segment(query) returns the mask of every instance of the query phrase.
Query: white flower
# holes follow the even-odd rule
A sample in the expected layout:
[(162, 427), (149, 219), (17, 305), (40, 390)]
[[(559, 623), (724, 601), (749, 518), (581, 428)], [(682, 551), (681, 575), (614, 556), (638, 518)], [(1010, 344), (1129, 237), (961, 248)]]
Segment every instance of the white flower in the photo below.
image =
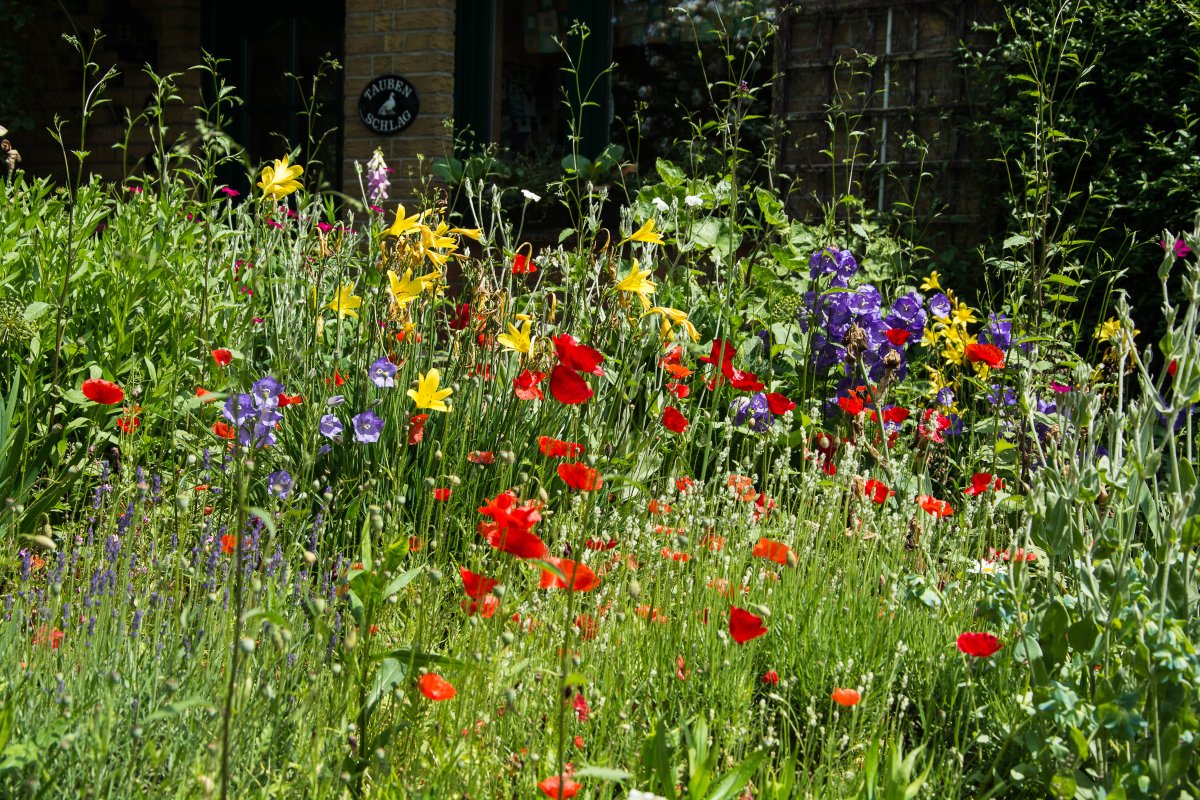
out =
[(985, 559), (980, 559), (978, 563), (973, 563), (969, 570), (970, 573), (975, 574), (1000, 576), (1006, 574), (1007, 570), (1005, 566), (997, 562)]
[(662, 198), (656, 197), (651, 201), (660, 212), (666, 212), (669, 210), (669, 206)]
[(521, 191), (526, 200), (532, 202), (539, 202), (541, 198), (540, 196), (526, 189), (522, 189)]
[(692, 208), (700, 206), (703, 202), (700, 196), (696, 195), (687, 195), (684, 200), (685, 205)]
[(643, 792), (635, 789), (630, 789), (628, 800), (666, 800), (661, 796), (647, 792)]

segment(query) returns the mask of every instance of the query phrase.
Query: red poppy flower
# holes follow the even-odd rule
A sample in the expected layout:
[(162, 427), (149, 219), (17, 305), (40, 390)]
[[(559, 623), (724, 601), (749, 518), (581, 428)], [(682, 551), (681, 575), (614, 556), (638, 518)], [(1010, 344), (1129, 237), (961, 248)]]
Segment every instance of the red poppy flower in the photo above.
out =
[(538, 783), (538, 787), (541, 792), (553, 800), (567, 800), (575, 796), (582, 789), (582, 785), (570, 778), (564, 777), (560, 787), (560, 779), (558, 775), (549, 777)]
[(922, 495), (917, 498), (918, 503), (925, 512), (938, 518), (948, 517), (954, 514), (954, 510), (948, 502), (926, 495)]
[(853, 394), (846, 397), (840, 397), (837, 401), (839, 407), (846, 413), (851, 416), (856, 416), (862, 413), (865, 407), (863, 401)]
[[(337, 387), (344, 385), (345, 379), (340, 373), (336, 368), (332, 380), (333, 384)], [(327, 378), (326, 383), (331, 382)]]
[(691, 376), (693, 373), (691, 369), (683, 365), (675, 363), (669, 363), (663, 365), (664, 370), (677, 380), (681, 380)]
[(965, 354), (966, 358), (973, 363), (984, 363), (991, 368), (1000, 369), (1005, 366), (1004, 353), (999, 347), (991, 344), (974, 342), (966, 345)]
[(588, 538), (585, 543), (586, 549), (597, 551), (606, 551), (615, 548), (619, 543), (616, 538), (611, 538), (607, 540)]
[(648, 502), (647, 507), (650, 514), (668, 514), (673, 508), (668, 504), (664, 503), (660, 503), (658, 499), (654, 498)]
[(681, 476), (675, 480), (675, 486), (677, 491), (681, 493), (685, 493), (693, 487), (695, 483), (694, 479), (688, 476)]
[(887, 487), (884, 483), (874, 479), (870, 479), (865, 482), (863, 491), (866, 496), (871, 498), (874, 503), (883, 504), (887, 499), (896, 493)]
[(546, 561), (559, 569), (563, 574), (566, 580), (552, 572), (543, 570), (539, 586), (542, 589), (556, 588), (582, 592), (587, 592), (599, 586), (599, 579), (593, 570), (586, 565), (570, 559), (547, 558)]
[(765, 684), (772, 685), (777, 685), (779, 682), (779, 676), (776, 670), (771, 670), (763, 674), (762, 680)]
[(278, 396), (278, 407), (286, 407), (292, 405), (298, 405), (303, 403), (303, 397), (300, 395), (289, 395), (281, 392)]
[(222, 367), (228, 366), (232, 362), (233, 355), (230, 350), (223, 348), (219, 348), (211, 350), (211, 354), (216, 364)]
[(432, 489), (432, 492), (434, 499), (440, 502), (444, 502), (448, 501), (452, 493), (452, 489), (442, 487)]
[(560, 478), (572, 488), (581, 491), (590, 491), (600, 488), (603, 484), (603, 480), (597, 470), (579, 462), (561, 463), (557, 468), (557, 472)]
[(140, 419), (136, 416), (127, 413), (116, 420), (116, 425), (123, 433), (130, 434), (140, 426)]
[(896, 347), (900, 347), (904, 345), (911, 335), (909, 330), (898, 328), (892, 328), (885, 331), (885, 334), (890, 344)]
[(787, 565), (790, 556), (794, 557), (793, 551), (784, 543), (764, 538), (760, 538), (752, 550), (752, 556), (761, 557), (782, 565)]
[(831, 699), (840, 706), (847, 707), (852, 707), (858, 704), (861, 699), (861, 693), (855, 690), (846, 688), (835, 688), (831, 694)]
[(777, 507), (777, 503), (772, 499), (763, 493), (758, 495), (755, 501), (754, 520), (757, 522), (769, 515), (771, 511)]
[(1168, 374), (1173, 378), (1176, 376), (1178, 367), (1176, 359), (1172, 359), (1167, 368)]
[(481, 465), (490, 465), (495, 463), (495, 454), (491, 451), (471, 451), (466, 458), (471, 463)]
[(559, 402), (571, 405), (584, 403), (593, 396), (594, 392), (578, 372), (559, 364), (553, 368), (550, 380), (550, 392)]
[(710, 355), (698, 358), (700, 362), (712, 364), (723, 374), (728, 369), (732, 369), (732, 359), (736, 353), (736, 349), (732, 344), (721, 339), (714, 339), (711, 348)]
[(414, 415), (410, 418), (407, 439), (407, 445), (413, 446), (421, 442), (423, 438), (423, 428), (429, 418), (429, 414), (422, 413)]
[(588, 703), (582, 692), (577, 692), (572, 702), (572, 706), (577, 718), (581, 722), (588, 722), (590, 715), (590, 708)]
[(537, 272), (537, 268), (533, 260), (529, 257), (521, 253), (518, 253), (514, 256), (512, 268), (512, 274), (529, 274)]
[(468, 616), (473, 616), (478, 615), (486, 619), (491, 619), (499, 608), (499, 599), (492, 595), (488, 595), (479, 600), (469, 600), (465, 599), (460, 602), (460, 606)]
[(231, 440), (236, 437), (236, 429), (231, 426), (222, 420), (217, 420), (212, 426), (212, 430), (215, 435), (223, 439)]
[(200, 399), (204, 403), (211, 402), (217, 399), (217, 395), (202, 387), (197, 387), (196, 392), (196, 397)]
[(728, 479), (727, 485), (734, 490), (734, 494), (740, 498), (743, 502), (752, 502), (757, 498), (758, 494), (754, 488), (752, 479), (747, 476), (737, 475), (731, 474)]
[(604, 356), (598, 351), (593, 348), (580, 344), (570, 335), (564, 334), (553, 337), (553, 341), (560, 364), (570, 369), (603, 377), (604, 373), (600, 365), (604, 360)]
[(576, 458), (584, 452), (583, 444), (566, 441), (543, 435), (538, 437), (539, 448), (543, 455), (549, 457), (559, 457)]
[(763, 618), (737, 606), (730, 606), (729, 633), (738, 644), (742, 644), (767, 633), (768, 629), (763, 624)]
[(105, 405), (114, 405), (123, 401), (125, 396), (124, 391), (116, 383), (97, 378), (91, 378), (82, 383), (82, 392), (85, 397), (97, 403)]
[(515, 395), (521, 400), (543, 399), (543, 392), (538, 386), (547, 374), (543, 372), (533, 372), (527, 369), (521, 372), (513, 381)]
[(470, 324), (471, 308), (469, 303), (463, 303), (456, 306), (456, 316), (448, 322), (449, 327), (454, 330), (463, 330)]
[[(766, 538), (760, 538), (752, 550), (752, 556), (761, 557), (782, 565), (788, 564), (789, 557), (796, 558), (793, 550), (784, 543)], [(759, 500), (766, 496), (760, 495)]]
[(425, 673), (419, 680), (419, 689), (424, 696), (433, 701), (443, 701), (453, 698), (457, 693), (455, 687), (449, 682), (435, 673)]
[(596, 637), (599, 627), (599, 622), (592, 616), (586, 613), (582, 613), (575, 618), (575, 626), (579, 631), (581, 640), (590, 641)]
[(469, 570), (465, 567), (460, 567), (460, 575), (464, 586), (464, 590), (468, 597), (475, 599), (479, 599), (491, 592), (499, 582), (498, 580), (479, 575)]
[(681, 551), (675, 551), (667, 547), (663, 547), (660, 552), (664, 558), (677, 563), (686, 563), (691, 557), (688, 553)]
[(765, 388), (765, 384), (752, 372), (734, 369), (730, 369), (726, 375), (729, 379), (732, 386), (739, 391), (754, 392), (758, 392)]
[[(964, 490), (964, 494), (968, 496), (976, 496), (984, 493), (991, 486), (994, 475), (987, 473), (973, 473), (971, 480), (971, 486)], [(1002, 481), (997, 481), (997, 488), (1002, 488)]]
[(956, 645), (959, 650), (965, 654), (978, 658), (986, 658), (992, 656), (1002, 648), (1002, 644), (997, 637), (992, 634), (984, 632), (964, 632), (957, 637)]
[(225, 534), (220, 538), (221, 548), (223, 553), (228, 555), (233, 553), (236, 547), (237, 543), (236, 537), (230, 534)]
[(766, 396), (770, 413), (776, 415), (782, 415), (789, 411), (794, 410), (797, 405), (781, 393), (768, 393)]
[(900, 424), (907, 420), (911, 413), (909, 409), (904, 407), (892, 407), (886, 408), (883, 412), (883, 420), (885, 423)]
[(677, 382), (668, 382), (666, 385), (666, 389), (678, 399), (686, 399), (690, 394), (690, 388), (685, 384)]
[(662, 417), (662, 424), (669, 430), (676, 433), (683, 433), (689, 425), (689, 421), (684, 416), (678, 409), (669, 406), (665, 410)]

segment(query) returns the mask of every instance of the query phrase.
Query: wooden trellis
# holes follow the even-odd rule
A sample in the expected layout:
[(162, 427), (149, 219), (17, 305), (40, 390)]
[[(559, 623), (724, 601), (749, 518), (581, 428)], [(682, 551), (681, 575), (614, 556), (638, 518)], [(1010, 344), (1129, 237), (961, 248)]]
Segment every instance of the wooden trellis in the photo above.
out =
[[(928, 145), (922, 168), (932, 175), (923, 181), (916, 199), (917, 216), (930, 220), (949, 241), (965, 243), (978, 224), (979, 204), (973, 170), (980, 165), (963, 132), (972, 112), (960, 63), (959, 45), (974, 38), (973, 22), (993, 22), (1001, 12), (996, 0), (937, 2), (926, 0), (816, 0), (782, 10), (775, 53), (777, 80), (773, 95), (774, 113), (786, 127), (779, 170), (798, 179), (790, 202), (795, 213), (813, 213), (848, 190), (865, 201), (867, 207), (889, 209), (896, 201), (910, 202), (922, 164), (919, 151), (904, 144), (913, 134)], [(848, 141), (856, 141), (860, 156), (852, 173), (847, 166)], [(850, 122), (830, 126), (831, 108), (844, 108)], [(851, 140), (849, 130), (859, 131)]]

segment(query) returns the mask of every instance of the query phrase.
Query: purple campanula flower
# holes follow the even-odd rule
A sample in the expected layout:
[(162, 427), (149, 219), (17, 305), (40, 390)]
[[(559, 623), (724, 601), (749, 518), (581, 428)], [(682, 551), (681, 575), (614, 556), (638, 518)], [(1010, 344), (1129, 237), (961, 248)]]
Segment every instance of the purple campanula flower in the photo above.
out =
[(221, 414), (236, 426), (241, 427), (256, 416), (256, 409), (251, 395), (245, 393), (232, 395), (226, 400)]
[(330, 397), (326, 401), (326, 406), (331, 407), (335, 407), (344, 403), (345, 401), (345, 397), (341, 395), (335, 395)]
[(945, 406), (950, 406), (954, 404), (955, 397), (953, 391), (948, 387), (943, 387), (936, 393), (935, 401), (938, 405)]
[(749, 427), (756, 432), (766, 432), (773, 424), (774, 418), (769, 409), (769, 404), (764, 393), (758, 392), (746, 397), (738, 397), (730, 404), (730, 411), (734, 416), (735, 424), (739, 426), (749, 423)]
[(877, 288), (870, 284), (864, 284), (856, 289), (853, 293), (840, 295), (847, 298), (846, 302), (849, 311), (857, 315), (877, 315), (881, 308), (882, 298)]
[(344, 427), (336, 415), (332, 414), (327, 414), (321, 417), (319, 425), (319, 431), (322, 436), (331, 439), (338, 439), (343, 431)]
[(998, 384), (992, 384), (986, 399), (992, 405), (1002, 405), (1006, 407), (1011, 407), (1016, 405), (1016, 398), (1015, 393), (1011, 387), (1002, 387)]
[(944, 319), (948, 318), (952, 310), (951, 304), (948, 297), (943, 293), (939, 292), (931, 297), (928, 303), (930, 312), (938, 319)]
[(355, 434), (355, 440), (361, 443), (374, 443), (379, 440), (385, 421), (372, 410), (368, 409), (355, 416), (352, 420)]
[(255, 382), (252, 386), (252, 393), (257, 401), (275, 398), (277, 403), (278, 395), (283, 391), (283, 385), (272, 376), (267, 375)]
[(268, 475), (268, 491), (271, 495), (280, 499), (285, 499), (291, 491), (293, 484), (293, 478), (287, 470), (279, 470)]
[(394, 378), (399, 368), (385, 357), (380, 357), (369, 367), (369, 377), (372, 383), (380, 388), (389, 388), (395, 386)]
[(1012, 346), (1012, 322), (1003, 314), (990, 313), (988, 323), (978, 336), (978, 342), (982, 344), (990, 343), (1006, 351)]
[(858, 272), (858, 264), (849, 250), (835, 250), (830, 247), (812, 254), (809, 261), (810, 269), (810, 279), (816, 280), (820, 274), (833, 274), (832, 286), (843, 288), (848, 286), (850, 278)]

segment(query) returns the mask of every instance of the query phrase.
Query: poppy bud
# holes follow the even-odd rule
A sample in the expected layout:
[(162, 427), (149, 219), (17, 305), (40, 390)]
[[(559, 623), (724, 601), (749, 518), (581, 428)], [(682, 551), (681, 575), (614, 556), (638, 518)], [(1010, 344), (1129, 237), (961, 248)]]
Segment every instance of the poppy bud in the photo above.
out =
[(344, 646), (347, 651), (351, 651), (356, 648), (358, 635), (357, 634), (357, 627), (352, 625), (349, 628), (345, 637)]
[(186, 457), (186, 462), (188, 466), (194, 466), (197, 460), (195, 454), (188, 454), (187, 459)]
[(314, 564), (317, 558), (316, 554), (311, 551), (305, 550), (303, 554), (303, 558), (306, 564), (310, 565)]
[(255, 649), (255, 640), (249, 637), (242, 637), (238, 643), (240, 649), (247, 654), (253, 653)]
[(427, 576), (430, 582), (435, 584), (441, 581), (443, 574), (439, 569), (431, 567), (427, 569)]
[(48, 521), (43, 528), (43, 534), (37, 535), (30, 538), (32, 542), (44, 550), (55, 551), (57, 548), (56, 544), (51, 537), (53, 529)]
[(628, 582), (627, 589), (628, 593), (632, 599), (636, 600), (640, 598), (642, 592), (642, 588), (639, 581), (633, 579)]
[[(501, 635), (502, 641), (507, 645), (512, 645), (515, 640), (514, 634), (510, 631), (504, 631)], [(475, 619), (475, 617), (471, 617), (471, 619)]]
[(314, 601), (314, 607), (318, 614), (324, 614), (326, 610), (327, 606), (326, 601), (322, 598), (316, 598)]

